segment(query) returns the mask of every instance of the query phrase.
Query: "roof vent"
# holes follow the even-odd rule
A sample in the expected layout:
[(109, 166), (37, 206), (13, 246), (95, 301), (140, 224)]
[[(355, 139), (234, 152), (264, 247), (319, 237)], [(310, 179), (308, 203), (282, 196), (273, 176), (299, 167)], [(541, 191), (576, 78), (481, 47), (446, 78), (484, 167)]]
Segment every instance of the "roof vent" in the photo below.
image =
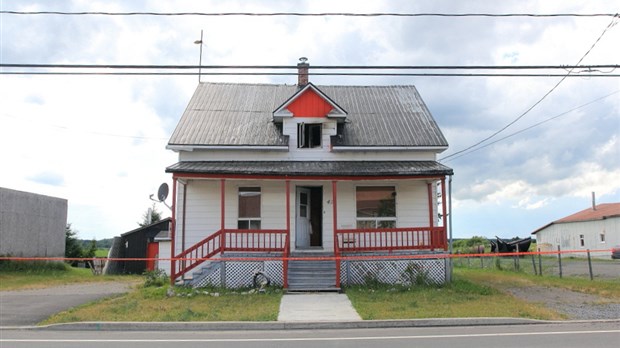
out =
[(307, 85), (309, 81), (308, 75), (309, 65), (307, 62), (308, 58), (304, 57), (300, 57), (299, 60), (300, 61), (297, 65), (298, 69), (298, 85), (299, 87), (303, 87)]

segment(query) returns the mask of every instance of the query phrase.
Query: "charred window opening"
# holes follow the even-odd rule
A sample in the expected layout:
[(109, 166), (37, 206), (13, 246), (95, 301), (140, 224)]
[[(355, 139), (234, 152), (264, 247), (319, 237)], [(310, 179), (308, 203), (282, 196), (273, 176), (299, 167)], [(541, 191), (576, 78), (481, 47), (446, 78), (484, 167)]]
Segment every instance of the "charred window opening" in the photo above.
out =
[(321, 147), (321, 135), (322, 131), (321, 124), (311, 124), (300, 123), (298, 126), (298, 148), (317, 148)]

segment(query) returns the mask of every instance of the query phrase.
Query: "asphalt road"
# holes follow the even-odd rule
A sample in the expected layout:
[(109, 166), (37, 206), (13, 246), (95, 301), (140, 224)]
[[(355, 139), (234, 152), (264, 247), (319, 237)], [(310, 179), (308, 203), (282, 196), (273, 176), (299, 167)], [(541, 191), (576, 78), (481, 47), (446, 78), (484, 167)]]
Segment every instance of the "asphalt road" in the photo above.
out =
[(527, 347), (561, 348), (594, 346), (598, 348), (617, 347), (620, 341), (620, 327), (618, 321), (613, 322), (590, 322), (523, 325), (452, 327), (325, 330), (283, 330), (247, 331), (169, 331), (144, 332), (94, 331), (13, 330), (0, 330), (0, 347), (81, 347), (86, 346), (90, 348), (107, 347), (173, 347), (177, 348), (196, 347), (225, 347), (229, 348), (248, 347), (338, 347), (364, 348), (375, 347), (456, 347), (494, 348)]
[(9, 326), (19, 326), (34, 325), (54, 314), (82, 304), (102, 298), (120, 294), (128, 291), (132, 284), (117, 282), (101, 282), (99, 283), (92, 283), (76, 284), (42, 289), (32, 290), (0, 291), (0, 327)]

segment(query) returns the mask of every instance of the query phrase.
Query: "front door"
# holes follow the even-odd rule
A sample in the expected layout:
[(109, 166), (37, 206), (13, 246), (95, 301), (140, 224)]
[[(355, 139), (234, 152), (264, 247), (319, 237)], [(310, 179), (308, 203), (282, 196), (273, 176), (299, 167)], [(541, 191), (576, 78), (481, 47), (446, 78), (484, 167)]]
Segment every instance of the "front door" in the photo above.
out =
[(296, 227), (295, 242), (296, 249), (307, 249), (311, 247), (322, 247), (322, 187), (297, 187), (296, 196), (296, 219), (295, 223)]

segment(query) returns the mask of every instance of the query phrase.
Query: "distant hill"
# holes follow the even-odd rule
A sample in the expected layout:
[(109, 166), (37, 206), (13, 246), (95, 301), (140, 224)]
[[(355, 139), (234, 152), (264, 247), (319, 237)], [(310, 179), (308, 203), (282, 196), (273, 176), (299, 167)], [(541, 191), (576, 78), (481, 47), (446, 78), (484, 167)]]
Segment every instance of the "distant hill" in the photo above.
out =
[[(98, 249), (107, 249), (111, 248), (113, 239), (111, 238), (107, 238), (109, 239), (96, 240), (96, 245)], [(90, 248), (92, 241), (93, 240), (79, 239), (80, 244), (81, 243), (82, 247), (86, 249)]]

